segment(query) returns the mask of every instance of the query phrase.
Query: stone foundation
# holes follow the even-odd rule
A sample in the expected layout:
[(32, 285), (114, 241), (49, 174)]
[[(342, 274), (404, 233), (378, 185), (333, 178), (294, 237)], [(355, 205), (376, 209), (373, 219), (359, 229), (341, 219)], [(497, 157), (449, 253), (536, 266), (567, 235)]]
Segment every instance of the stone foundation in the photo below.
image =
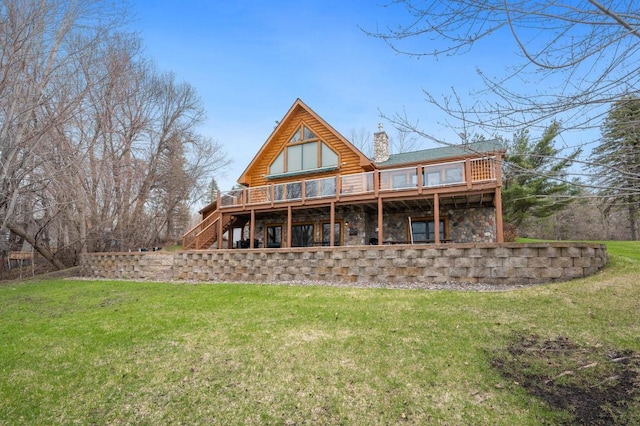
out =
[(603, 268), (607, 260), (605, 245), (580, 243), (546, 243), (518, 244), (477, 243), (472, 244), (410, 245), (296, 248), (294, 249), (246, 249), (178, 252), (95, 253), (81, 255), (81, 276), (102, 278), (157, 280), (179, 280), (229, 282), (256, 282), (263, 283), (293, 281), (311, 281), (333, 283), (380, 283), (387, 284), (459, 282), (497, 284), (533, 284), (567, 280), (591, 275)]
[[(440, 218), (445, 221), (445, 238), (458, 243), (491, 243), (496, 241), (495, 208), (478, 206), (476, 207), (452, 209), (447, 208), (440, 210)], [(337, 207), (335, 221), (340, 224), (342, 232), (341, 238), (336, 237), (337, 245), (351, 246), (364, 245), (368, 244), (370, 239), (378, 237), (377, 226), (378, 221), (377, 214), (368, 212), (364, 207), (357, 206)], [(386, 213), (383, 233), (386, 241), (409, 241), (410, 237), (409, 216), (412, 220), (433, 219), (433, 210), (408, 209), (402, 213)], [(269, 214), (267, 220), (263, 217), (258, 217), (255, 224), (254, 237), (258, 246), (263, 247), (266, 236), (265, 229), (268, 225), (278, 225), (283, 227), (283, 240), (286, 240), (286, 224), (287, 216), (286, 212), (275, 212)], [(314, 224), (315, 240), (322, 240), (321, 228), (323, 223), (328, 223), (330, 219), (328, 208), (326, 212), (313, 210), (296, 212), (291, 222), (296, 223)], [(248, 225), (242, 235), (242, 239), (250, 239)]]

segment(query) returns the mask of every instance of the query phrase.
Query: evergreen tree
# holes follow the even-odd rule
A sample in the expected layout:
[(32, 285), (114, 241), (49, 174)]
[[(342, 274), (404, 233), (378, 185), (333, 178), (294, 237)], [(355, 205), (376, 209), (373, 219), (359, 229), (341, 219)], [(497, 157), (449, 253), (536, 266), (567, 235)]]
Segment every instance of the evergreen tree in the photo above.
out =
[(218, 184), (215, 178), (212, 178), (209, 185), (209, 192), (210, 202), (215, 202), (217, 199), (218, 194), (219, 190)]
[(528, 130), (523, 130), (516, 133), (513, 142), (508, 146), (503, 169), (503, 181), (502, 196), (504, 221), (518, 227), (526, 217), (547, 217), (564, 208), (573, 201), (572, 196), (578, 193), (575, 183), (567, 181), (567, 171), (581, 151), (577, 149), (565, 157), (561, 156), (561, 150), (554, 147), (554, 140), (558, 134), (560, 126), (558, 122), (554, 122), (546, 128), (541, 138), (536, 142), (531, 141)]
[(603, 125), (601, 144), (592, 151), (591, 162), (596, 172), (596, 183), (600, 189), (600, 194), (604, 196), (607, 212), (613, 208), (627, 210), (631, 239), (638, 240), (637, 224), (640, 199), (640, 98), (636, 95), (624, 97), (613, 104)]

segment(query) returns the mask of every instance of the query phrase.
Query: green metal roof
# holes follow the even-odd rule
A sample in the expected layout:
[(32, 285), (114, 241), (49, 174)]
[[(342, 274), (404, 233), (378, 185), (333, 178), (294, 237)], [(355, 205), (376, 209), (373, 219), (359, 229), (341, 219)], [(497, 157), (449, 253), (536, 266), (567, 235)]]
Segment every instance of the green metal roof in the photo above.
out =
[(413, 164), (419, 162), (428, 162), (450, 158), (479, 154), (492, 153), (498, 151), (504, 151), (506, 147), (498, 140), (489, 140), (464, 144), (446, 146), (405, 153), (391, 154), (388, 160), (380, 163), (375, 164), (380, 167), (393, 166), (405, 164)]

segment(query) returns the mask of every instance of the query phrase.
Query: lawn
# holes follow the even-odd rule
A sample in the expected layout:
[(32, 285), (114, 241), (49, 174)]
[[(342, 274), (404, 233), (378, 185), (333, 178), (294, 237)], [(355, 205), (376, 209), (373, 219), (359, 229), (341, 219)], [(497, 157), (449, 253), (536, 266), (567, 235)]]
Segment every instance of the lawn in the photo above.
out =
[[(621, 424), (640, 421), (638, 387), (637, 355), (640, 351), (640, 248), (635, 242), (610, 245), (611, 261), (606, 270), (586, 279), (501, 292), (469, 292), (402, 290), (271, 285), (158, 283), (114, 281), (46, 280), (0, 284), (0, 424), (368, 424), (531, 425), (569, 423), (580, 411), (574, 406), (558, 406), (543, 390), (553, 385), (564, 392), (581, 386), (604, 398), (626, 382), (628, 401), (608, 401), (604, 411), (593, 414)], [(581, 355), (570, 359), (545, 357), (555, 352)], [(533, 382), (534, 378), (545, 378), (542, 385)]]

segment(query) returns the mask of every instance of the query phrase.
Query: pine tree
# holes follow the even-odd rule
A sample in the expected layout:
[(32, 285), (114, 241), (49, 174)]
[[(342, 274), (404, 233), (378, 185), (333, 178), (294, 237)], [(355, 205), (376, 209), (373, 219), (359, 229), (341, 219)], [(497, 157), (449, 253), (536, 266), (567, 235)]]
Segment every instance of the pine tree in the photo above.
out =
[(534, 217), (543, 218), (563, 209), (574, 200), (572, 196), (577, 193), (577, 187), (571, 182), (567, 181), (567, 171), (581, 151), (577, 149), (565, 157), (561, 156), (561, 150), (554, 147), (554, 140), (558, 134), (560, 128), (559, 123), (553, 122), (544, 132), (540, 140), (535, 143), (531, 141), (528, 130), (523, 130), (516, 133), (513, 141), (508, 147), (503, 170), (503, 186), (502, 193), (504, 221), (518, 227), (528, 217)]
[(210, 202), (215, 202), (217, 199), (218, 194), (219, 190), (218, 184), (215, 178), (212, 178), (209, 184), (209, 192)]
[(612, 105), (602, 127), (602, 137), (601, 144), (592, 151), (591, 162), (596, 173), (596, 181), (600, 194), (604, 197), (607, 211), (614, 209), (626, 209), (628, 216), (630, 235), (633, 240), (638, 240), (637, 220), (639, 216), (640, 190), (640, 98), (636, 95), (622, 97)]

